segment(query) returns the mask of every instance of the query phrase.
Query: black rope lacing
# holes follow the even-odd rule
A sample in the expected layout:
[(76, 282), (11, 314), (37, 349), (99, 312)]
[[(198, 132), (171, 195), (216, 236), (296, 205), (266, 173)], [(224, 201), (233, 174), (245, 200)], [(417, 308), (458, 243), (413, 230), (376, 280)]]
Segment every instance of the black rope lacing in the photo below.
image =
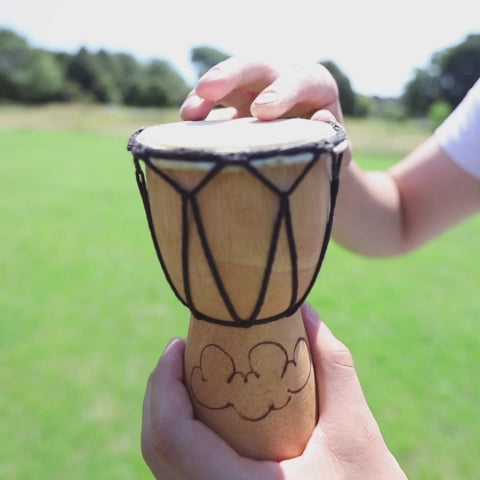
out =
[[(228, 326), (243, 327), (268, 323), (286, 316), (291, 316), (302, 305), (313, 286), (324, 259), (331, 234), (336, 199), (338, 191), (342, 154), (334, 153), (334, 147), (346, 139), (345, 134), (339, 126), (333, 125), (336, 131), (335, 138), (307, 145), (283, 148), (268, 152), (214, 153), (183, 149), (173, 151), (157, 150), (146, 147), (135, 140), (141, 129), (133, 135), (127, 148), (133, 153), (137, 183), (143, 203), (151, 235), (158, 258), (168, 282), (178, 299), (189, 308), (191, 312), (197, 319)], [(249, 318), (244, 319), (239, 316), (229, 296), (218, 269), (205, 232), (200, 209), (196, 196), (214, 178), (224, 169), (232, 166), (245, 169), (279, 197), (279, 209), (275, 220), (264, 273), (257, 301)], [(313, 276), (304, 294), (298, 299), (298, 275), (297, 254), (289, 198), (316, 163), (326, 154), (331, 158), (330, 207), (325, 232), (320, 253)], [(182, 225), (182, 247), (181, 247), (183, 283), (185, 298), (181, 296), (170, 276), (157, 241), (151, 210), (147, 184), (140, 159), (175, 190), (181, 197)], [(233, 321), (210, 317), (197, 309), (192, 297), (189, 270), (189, 228), (188, 216), (191, 210), (205, 256), (219, 293)], [(283, 220), (284, 221), (292, 268), (291, 274), (291, 296), (289, 305), (282, 313), (262, 319), (257, 318), (264, 303), (272, 270), (279, 237)], [(294, 155), (299, 153), (311, 153), (311, 159), (291, 186), (285, 191), (278, 188), (253, 165), (254, 161), (279, 155)], [(211, 162), (213, 166), (199, 184), (191, 190), (184, 189), (153, 162), (152, 158), (173, 161)]]

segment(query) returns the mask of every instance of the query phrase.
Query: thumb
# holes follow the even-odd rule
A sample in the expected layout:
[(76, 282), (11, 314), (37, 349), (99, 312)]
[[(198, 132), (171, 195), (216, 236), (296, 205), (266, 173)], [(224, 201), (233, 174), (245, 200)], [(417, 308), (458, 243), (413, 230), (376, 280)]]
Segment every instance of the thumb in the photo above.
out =
[(332, 112), (326, 109), (322, 109), (317, 111), (311, 116), (312, 121), (313, 120), (327, 122), (333, 122), (337, 123), (337, 121), (335, 117)]
[(331, 331), (309, 304), (305, 304), (302, 308), (302, 314), (312, 353), (312, 358), (317, 376), (317, 387), (320, 406), (320, 418), (342, 415), (344, 421), (348, 422), (352, 420), (349, 416), (357, 417), (359, 410), (369, 410), (355, 368), (353, 358), (348, 348), (334, 336)]

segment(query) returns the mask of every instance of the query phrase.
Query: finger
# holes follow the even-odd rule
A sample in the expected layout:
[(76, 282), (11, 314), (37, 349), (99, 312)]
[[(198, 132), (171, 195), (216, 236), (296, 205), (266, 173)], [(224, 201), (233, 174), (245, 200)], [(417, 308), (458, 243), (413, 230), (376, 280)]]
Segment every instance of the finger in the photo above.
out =
[(335, 117), (331, 111), (324, 109), (322, 109), (315, 112), (314, 113), (311, 117), (312, 120), (318, 121), (329, 122), (333, 122), (337, 123), (337, 121)]
[(217, 108), (212, 110), (208, 115), (206, 119), (207, 120), (219, 121), (230, 120), (238, 117), (238, 114), (236, 109), (232, 107), (228, 107), (224, 108)]
[(179, 478), (186, 479), (205, 480), (215, 478), (241, 479), (246, 478), (273, 478), (266, 475), (272, 470), (272, 465), (243, 458), (237, 454), (216, 434), (202, 423), (193, 419), (193, 412), (188, 394), (183, 382), (183, 365), (184, 345), (182, 341), (175, 341), (169, 345), (158, 366), (151, 376), (151, 433), (154, 452), (160, 461), (162, 468), (166, 467)]
[(330, 451), (333, 456), (332, 466), (338, 466), (338, 464), (362, 466), (372, 473), (368, 478), (406, 478), (385, 443), (378, 425), (367, 403), (354, 367), (352, 356), (346, 346), (338, 340), (309, 305), (305, 305), (301, 310), (312, 350), (312, 356), (316, 369), (320, 403), (320, 420), (305, 451), (306, 456), (312, 456), (322, 448)]
[(143, 457), (146, 463), (155, 477), (164, 480), (174, 480), (175, 478), (165, 465), (161, 462), (155, 451), (154, 446), (153, 448), (154, 443), (152, 435), (151, 420), (151, 382), (149, 378), (143, 406), (141, 441), (141, 449)]
[(234, 90), (225, 96), (220, 102), (222, 106), (234, 108), (236, 111), (236, 118), (242, 117), (251, 116), (251, 105), (258, 93), (245, 88), (239, 88)]
[(172, 340), (166, 349), (157, 366), (151, 375), (151, 407), (152, 421), (162, 424), (170, 422), (177, 415), (191, 419), (193, 418), (193, 410), (187, 390), (184, 384), (184, 372), (183, 361), (185, 349), (185, 342), (181, 339), (177, 338)]
[(237, 111), (236, 117), (251, 115), (250, 106), (256, 95), (278, 76), (278, 72), (272, 67), (258, 61), (240, 59), (242, 58), (233, 57), (218, 64), (205, 73), (199, 81), (194, 91), (189, 94), (180, 110), (181, 115), (184, 120), (204, 120), (216, 105), (221, 105), (229, 107), (234, 107)]
[(231, 57), (213, 67), (200, 79), (196, 88), (199, 96), (210, 101), (219, 102), (237, 89), (247, 89), (253, 92), (258, 92), (266, 88), (279, 74), (278, 69), (263, 62), (249, 59), (243, 59), (239, 57)]
[(369, 410), (356, 372), (352, 355), (346, 346), (336, 338), (310, 305), (306, 304), (302, 308), (302, 314), (311, 347), (313, 361), (317, 375), (317, 384), (320, 407), (320, 417), (332, 415), (344, 415), (344, 421), (352, 421), (351, 416), (356, 416), (359, 410)]
[(215, 102), (209, 101), (203, 98), (199, 97), (194, 89), (187, 97), (180, 108), (180, 114), (182, 119), (191, 121), (204, 120), (207, 116), (212, 110), (215, 106)]
[(252, 104), (252, 114), (262, 120), (269, 120), (283, 116), (296, 116), (309, 117), (315, 112), (321, 109), (329, 110), (339, 121), (344, 122), (338, 98), (338, 88), (335, 81), (329, 72), (320, 64), (313, 65), (292, 67), (280, 76), (262, 92), (258, 96)]

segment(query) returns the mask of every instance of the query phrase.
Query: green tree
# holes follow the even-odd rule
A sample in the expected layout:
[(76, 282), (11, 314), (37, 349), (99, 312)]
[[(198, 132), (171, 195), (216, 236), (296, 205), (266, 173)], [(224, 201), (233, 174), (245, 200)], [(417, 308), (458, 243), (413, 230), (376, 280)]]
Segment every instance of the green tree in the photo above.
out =
[(480, 34), (470, 35), (461, 43), (453, 47), (437, 52), (432, 56), (430, 64), (426, 69), (420, 69), (416, 70), (412, 79), (406, 86), (402, 100), (407, 110), (410, 115), (425, 117), (433, 104), (439, 101), (446, 101), (452, 109), (457, 106), (474, 83), (480, 76)]
[(446, 51), (442, 56), (440, 61), (441, 65), (441, 73), (440, 86), (441, 90), (440, 97), (450, 103), (452, 107), (457, 106), (475, 82), (480, 76), (480, 33), (473, 35), (469, 35), (464, 42)]
[(228, 59), (231, 56), (217, 49), (210, 47), (204, 46), (200, 46), (195, 48), (191, 52), (191, 60), (193, 64), (197, 71), (198, 77), (199, 78), (207, 71), (212, 67), (224, 60)]
[(10, 30), (2, 29), (0, 33), (0, 98), (17, 101), (35, 103), (58, 99), (64, 83), (64, 72), (56, 57), (52, 53), (38, 49), (31, 49), (26, 40)]
[(355, 94), (355, 103), (353, 116), (362, 118), (367, 117), (372, 114), (373, 108), (373, 101), (370, 97), (358, 94)]
[(73, 59), (73, 55), (63, 52), (54, 53), (58, 63), (61, 67), (65, 78), (58, 100), (67, 102), (74, 101), (82, 100), (85, 94), (79, 84), (71, 79), (68, 72), (69, 72), (70, 65)]
[(399, 99), (392, 97), (381, 97), (375, 96), (371, 98), (370, 112), (371, 116), (384, 119), (395, 121), (400, 121), (405, 120), (406, 116), (404, 106)]
[(97, 66), (95, 61), (86, 48), (82, 47), (71, 59), (69, 63), (67, 73), (69, 80), (78, 85), (81, 91), (86, 95), (93, 90), (93, 88), (97, 75)]
[(31, 62), (29, 68), (29, 80), (22, 97), (24, 101), (36, 103), (57, 100), (61, 97), (61, 93), (63, 89), (65, 78), (64, 71), (54, 55), (50, 52), (39, 49), (34, 49), (31, 54)]
[(120, 103), (123, 99), (120, 91), (111, 72), (110, 61), (109, 55), (105, 51), (101, 50), (96, 54), (89, 53), (86, 48), (82, 47), (72, 58), (67, 69), (69, 80), (79, 85), (85, 97), (103, 103)]
[(442, 100), (438, 100), (432, 104), (428, 110), (427, 116), (430, 121), (431, 127), (432, 129), (436, 129), (448, 116), (451, 113), (452, 109), (451, 105), (446, 101)]
[(110, 56), (110, 66), (112, 75), (119, 90), (124, 103), (129, 104), (133, 104), (136, 86), (140, 83), (144, 69), (142, 67), (133, 56), (123, 53), (117, 53)]
[(103, 103), (123, 103), (123, 97), (119, 83), (119, 79), (116, 75), (116, 65), (112, 56), (104, 50), (102, 49), (96, 53), (95, 58), (97, 75), (93, 87), (94, 94), (97, 100)]
[(30, 58), (30, 50), (27, 41), (10, 30), (2, 29), (0, 32), (0, 96), (5, 99), (19, 99), (20, 96), (27, 82), (26, 75)]
[(417, 69), (414, 73), (412, 80), (407, 84), (403, 95), (402, 96), (402, 102), (410, 115), (417, 117), (424, 117), (430, 107), (440, 96), (440, 79), (437, 68), (431, 68), (428, 70)]
[(139, 79), (139, 83), (136, 85), (132, 103), (145, 106), (177, 106), (182, 103), (189, 90), (189, 88), (185, 81), (169, 63), (163, 60), (152, 60), (144, 69), (143, 73)]

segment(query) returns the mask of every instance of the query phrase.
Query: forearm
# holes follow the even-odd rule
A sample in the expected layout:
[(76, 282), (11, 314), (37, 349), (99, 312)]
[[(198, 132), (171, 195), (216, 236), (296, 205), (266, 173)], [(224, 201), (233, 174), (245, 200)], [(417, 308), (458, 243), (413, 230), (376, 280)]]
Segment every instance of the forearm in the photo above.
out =
[(402, 253), (404, 240), (403, 236), (402, 213), (400, 194), (395, 181), (388, 172), (364, 172), (353, 161), (342, 174), (333, 227), (333, 237), (335, 241), (347, 249), (366, 256), (390, 256)]
[(480, 182), (456, 165), (440, 147), (434, 138), (430, 138), (407, 157), (387, 172), (364, 172), (356, 165), (352, 163), (342, 175), (337, 207), (334, 222), (333, 238), (344, 247), (357, 253), (368, 256), (390, 256), (403, 254), (416, 248), (467, 218), (480, 211)]

